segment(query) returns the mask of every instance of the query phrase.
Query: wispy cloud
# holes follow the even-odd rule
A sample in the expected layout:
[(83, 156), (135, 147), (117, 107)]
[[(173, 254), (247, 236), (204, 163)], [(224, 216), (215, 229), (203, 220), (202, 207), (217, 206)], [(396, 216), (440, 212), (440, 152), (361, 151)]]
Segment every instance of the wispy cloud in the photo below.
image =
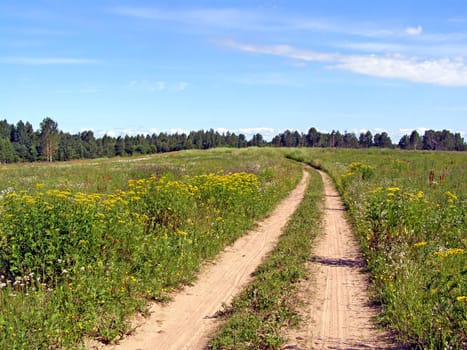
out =
[(157, 21), (171, 22), (199, 27), (206, 27), (218, 29), (231, 29), (275, 32), (294, 31), (302, 31), (332, 33), (374, 38), (400, 37), (410, 35), (418, 35), (422, 33), (422, 26), (412, 27), (382, 27), (381, 23), (355, 21), (325, 17), (309, 17), (294, 13), (287, 13), (271, 10), (242, 9), (229, 7), (225, 8), (209, 7), (189, 8), (167, 9), (159, 7), (147, 7), (127, 6), (110, 9), (112, 13), (122, 16), (140, 18)]
[(152, 7), (118, 7), (111, 10), (113, 13), (124, 16), (142, 18), (153, 20), (182, 23), (200, 26), (198, 25), (226, 28), (233, 28), (253, 30), (257, 30), (271, 28), (266, 22), (264, 17), (258, 13), (232, 8), (208, 8), (186, 9), (170, 10)]
[(463, 23), (467, 22), (467, 19), (462, 17), (453, 17), (448, 19), (448, 22), (453, 23)]
[(421, 60), (416, 58), (399, 55), (348, 55), (336, 53), (327, 53), (301, 49), (287, 45), (275, 45), (269, 46), (239, 43), (230, 40), (223, 43), (225, 46), (232, 49), (258, 54), (272, 55), (310, 62), (327, 62), (331, 64), (327, 68), (334, 69), (340, 69), (370, 76), (385, 78), (394, 78), (406, 80), (419, 83), (426, 83), (445, 86), (467, 86), (467, 67), (462, 60), (454, 60), (446, 58), (442, 59)]
[(352, 55), (350, 56), (342, 56), (339, 63), (332, 67), (335, 68), (346, 70), (356, 73), (383, 78), (396, 78), (419, 83), (426, 83), (444, 86), (467, 86), (467, 66), (461, 61), (456, 61), (449, 59), (425, 60), (420, 61), (415, 58), (410, 58), (399, 56)]
[(27, 65), (73, 65), (94, 64), (98, 64), (102, 62), (100, 60), (84, 58), (76, 58), (54, 57), (0, 57), (0, 63), (8, 64)]
[(55, 90), (55, 93), (58, 94), (92, 94), (100, 92), (100, 90), (94, 87), (83, 87), (85, 88), (75, 89), (77, 90), (67, 89), (61, 89)]
[(405, 33), (408, 35), (413, 36), (417, 36), (423, 33), (423, 29), (420, 25), (416, 27), (408, 27), (405, 29)]
[(323, 53), (315, 51), (309, 50), (305, 50), (297, 48), (287, 45), (272, 45), (268, 46), (264, 45), (258, 45), (241, 43), (231, 40), (222, 41), (222, 43), (225, 47), (242, 51), (261, 54), (266, 54), (291, 58), (299, 60), (308, 61), (319, 61), (323, 62), (332, 61), (336, 59), (336, 54)]
[(165, 91), (177, 91), (175, 92), (183, 91), (187, 89), (190, 83), (183, 81), (173, 83), (164, 81), (159, 81), (137, 80), (133, 80), (128, 83), (127, 87), (133, 90), (138, 90), (147, 92), (151, 93)]
[(179, 82), (175, 84), (174, 83), (173, 89), (177, 91), (183, 91), (187, 89), (189, 85), (187, 82), (181, 81), (183, 82)]
[(372, 54), (379, 53), (389, 54), (390, 53), (398, 53), (407, 55), (437, 57), (467, 57), (467, 46), (460, 44), (454, 44), (447, 41), (441, 42), (434, 44), (431, 43), (426, 45), (418, 43), (418, 44), (411, 43), (389, 42), (367, 41), (350, 41), (345, 42), (341, 41), (334, 44), (335, 48), (350, 50), (372, 53)]

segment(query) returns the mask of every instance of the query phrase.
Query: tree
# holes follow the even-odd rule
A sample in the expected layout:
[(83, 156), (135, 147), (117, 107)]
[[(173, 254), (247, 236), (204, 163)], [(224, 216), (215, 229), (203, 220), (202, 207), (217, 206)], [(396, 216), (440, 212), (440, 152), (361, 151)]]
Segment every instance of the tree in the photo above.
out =
[(47, 161), (52, 162), (55, 152), (57, 148), (58, 140), (58, 124), (50, 118), (46, 117), (40, 124), (40, 133), (39, 133), (41, 148), (41, 155), (44, 156)]
[(398, 145), (400, 149), (409, 149), (411, 145), (410, 144), (410, 139), (408, 135), (403, 135), (399, 141)]
[(454, 136), (454, 146), (456, 151), (463, 151), (466, 149), (464, 141), (464, 139), (462, 138), (460, 133), (455, 133)]
[(95, 158), (97, 155), (97, 145), (95, 137), (93, 131), (89, 130), (90, 131), (84, 131), (79, 134), (85, 153), (85, 154), (83, 158)]
[(4, 137), (0, 136), (0, 163), (10, 163), (15, 161), (15, 152), (14, 148), (9, 139)]
[(114, 155), (117, 156), (122, 156), (124, 155), (124, 151), (125, 145), (123, 140), (121, 136), (119, 136), (116, 140), (114, 147)]
[(375, 134), (374, 139), (374, 144), (376, 147), (385, 148), (392, 148), (392, 142), (390, 138), (386, 132), (382, 132), (381, 134)]
[(9, 124), (6, 119), (2, 121), (0, 121), (0, 137), (5, 138), (3, 139), (8, 139), (9, 142), (11, 137), (12, 132), (12, 128), (15, 126)]
[(358, 148), (359, 144), (358, 140), (355, 134), (353, 133), (349, 133), (345, 132), (343, 139), (344, 145), (343, 143), (343, 147), (350, 148)]
[(264, 145), (264, 143), (263, 136), (260, 134), (258, 133), (254, 135), (253, 136), (250, 142), (248, 142), (248, 146), (260, 146)]
[(237, 147), (240, 148), (248, 147), (247, 146), (247, 142), (246, 138), (244, 134), (239, 134), (238, 137), (238, 143)]
[(415, 129), (411, 134), (409, 139), (410, 145), (410, 147), (416, 150), (421, 147), (421, 139), (419, 134)]
[(360, 147), (364, 148), (368, 148), (372, 146), (373, 144), (373, 136), (371, 132), (369, 131), (365, 132), (367, 133), (361, 133), (359, 137), (359, 143)]
[(35, 161), (37, 157), (37, 151), (35, 142), (35, 134), (32, 125), (28, 122), (24, 123), (21, 119), (12, 130), (11, 135), (11, 141), (15, 149), (16, 154), (19, 161)]
[(308, 147), (313, 147), (318, 145), (320, 134), (317, 130), (317, 129), (313, 127), (309, 129), (308, 132), (305, 137), (305, 145)]

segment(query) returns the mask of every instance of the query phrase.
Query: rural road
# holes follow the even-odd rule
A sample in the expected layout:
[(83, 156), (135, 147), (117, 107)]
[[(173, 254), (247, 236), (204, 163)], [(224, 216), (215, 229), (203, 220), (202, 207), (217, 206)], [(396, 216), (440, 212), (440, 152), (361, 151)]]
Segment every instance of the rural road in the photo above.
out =
[(370, 306), (368, 295), (368, 278), (363, 271), (363, 259), (357, 242), (348, 223), (345, 218), (345, 208), (329, 177), (326, 173), (319, 171), (323, 180), (325, 198), (324, 207), (323, 228), (315, 243), (310, 266), (313, 277), (305, 285), (302, 298), (310, 300), (303, 316), (305, 321), (300, 329), (289, 335), (289, 343), (282, 349), (294, 349), (298, 350), (313, 349), (338, 349), (342, 350), (357, 349), (392, 349), (388, 341), (388, 336), (377, 330), (371, 318), (377, 315), (377, 310)]
[(307, 183), (309, 174), (304, 170), (302, 180), (296, 188), (279, 205), (268, 218), (261, 222), (255, 230), (238, 239), (234, 244), (221, 253), (214, 263), (205, 266), (194, 285), (185, 287), (181, 292), (175, 295), (173, 300), (166, 305), (154, 304), (150, 310), (150, 317), (130, 336), (124, 339), (117, 345), (108, 345), (100, 348), (111, 350), (147, 350), (159, 349), (163, 350), (204, 349), (207, 345), (209, 335), (216, 327), (215, 313), (221, 309), (223, 303), (230, 303), (234, 295), (238, 294), (251, 279), (251, 275), (261, 262), (265, 255), (275, 247), (283, 228), (303, 198)]

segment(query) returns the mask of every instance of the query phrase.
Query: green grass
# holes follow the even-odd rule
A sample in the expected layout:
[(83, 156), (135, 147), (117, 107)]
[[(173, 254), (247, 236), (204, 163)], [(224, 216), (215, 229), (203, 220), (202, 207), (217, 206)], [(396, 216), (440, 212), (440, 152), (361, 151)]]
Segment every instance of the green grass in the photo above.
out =
[(325, 169), (333, 177), (346, 204), (357, 235), (361, 243), (371, 276), (372, 300), (379, 304), (382, 310), (380, 322), (394, 332), (400, 343), (408, 347), (428, 349), (465, 349), (467, 345), (467, 241), (466, 209), (467, 197), (466, 152), (421, 152), (386, 150), (363, 150), (303, 149), (290, 152), (289, 156)]
[(298, 182), (301, 176), (301, 166), (284, 158), (281, 153), (274, 150), (237, 150), (218, 149), (210, 151), (188, 151), (124, 162), (120, 159), (36, 165), (30, 167), (14, 165), (1, 168), (3, 190), (0, 205), (0, 348), (25, 349), (81, 348), (85, 336), (108, 342), (129, 331), (128, 317), (135, 312), (145, 312), (148, 300), (164, 301), (170, 291), (194, 279), (201, 263), (243, 234), (257, 220), (265, 216)]
[(299, 322), (297, 310), (298, 304), (296, 295), (298, 282), (307, 276), (306, 263), (310, 259), (312, 241), (318, 232), (319, 210), (322, 199), (322, 182), (318, 173), (312, 171), (304, 200), (294, 214), (275, 248), (256, 271), (254, 275), (254, 279), (240, 295), (234, 299), (231, 306), (226, 307), (223, 314), (225, 322), (221, 328), (210, 342), (210, 349), (279, 349), (285, 340), (283, 332), (284, 327), (291, 326)]

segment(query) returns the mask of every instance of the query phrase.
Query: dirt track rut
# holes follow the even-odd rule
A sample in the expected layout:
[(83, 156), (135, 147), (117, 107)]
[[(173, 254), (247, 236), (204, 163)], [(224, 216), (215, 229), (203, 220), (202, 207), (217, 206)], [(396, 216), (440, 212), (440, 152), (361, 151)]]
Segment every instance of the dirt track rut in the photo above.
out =
[(345, 218), (345, 208), (328, 175), (323, 172), (319, 171), (324, 183), (325, 201), (324, 206), (323, 231), (317, 239), (313, 253), (310, 266), (313, 277), (304, 285), (303, 299), (309, 299), (308, 306), (304, 313), (305, 322), (300, 329), (289, 336), (289, 343), (282, 349), (343, 349), (391, 349), (388, 336), (377, 330), (371, 319), (377, 315), (377, 310), (370, 306), (368, 295), (368, 279), (363, 270), (363, 259), (357, 242), (348, 223)]

